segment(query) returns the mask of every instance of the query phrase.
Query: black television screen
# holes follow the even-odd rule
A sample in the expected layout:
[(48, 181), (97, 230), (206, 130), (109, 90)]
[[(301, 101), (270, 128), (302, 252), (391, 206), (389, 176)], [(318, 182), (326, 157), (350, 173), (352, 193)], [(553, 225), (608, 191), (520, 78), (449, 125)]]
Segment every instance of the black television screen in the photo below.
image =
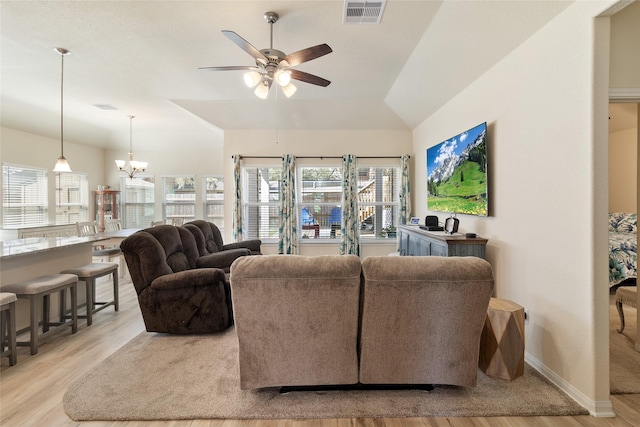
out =
[(486, 146), (486, 122), (485, 122), (436, 145), (427, 149), (426, 157), (427, 165), (427, 208), (431, 211), (487, 216), (488, 212), (487, 157)]

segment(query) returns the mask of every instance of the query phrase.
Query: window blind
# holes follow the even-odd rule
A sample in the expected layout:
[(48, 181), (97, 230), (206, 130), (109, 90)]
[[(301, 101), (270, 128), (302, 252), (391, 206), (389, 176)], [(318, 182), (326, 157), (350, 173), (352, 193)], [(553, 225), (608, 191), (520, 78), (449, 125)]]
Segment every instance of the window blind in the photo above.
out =
[(132, 179), (125, 177), (122, 178), (122, 200), (123, 226), (126, 228), (146, 228), (150, 226), (155, 217), (155, 191), (154, 176), (149, 176), (138, 175)]
[(3, 165), (3, 227), (33, 226), (44, 225), (47, 223), (47, 207), (48, 203), (47, 196), (48, 178), (46, 170), (42, 169), (31, 168)]

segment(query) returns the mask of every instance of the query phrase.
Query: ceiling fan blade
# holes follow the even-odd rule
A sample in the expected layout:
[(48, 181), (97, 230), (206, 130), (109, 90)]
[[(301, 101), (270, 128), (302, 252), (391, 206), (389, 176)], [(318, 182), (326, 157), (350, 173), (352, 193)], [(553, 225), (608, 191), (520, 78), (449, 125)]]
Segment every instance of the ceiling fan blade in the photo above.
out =
[(305, 72), (297, 70), (289, 70), (291, 73), (291, 78), (304, 82), (324, 87), (328, 86), (331, 82), (325, 79)]
[(321, 44), (316, 46), (310, 47), (293, 53), (286, 56), (283, 60), (287, 61), (290, 67), (292, 67), (300, 64), (323, 56), (332, 52), (332, 49), (326, 44)]
[(255, 71), (259, 71), (259, 68), (255, 66), (213, 66), (209, 67), (199, 67), (200, 70), (219, 71), (225, 71), (242, 70)]
[(232, 31), (226, 30), (222, 30), (222, 33), (234, 43), (258, 61), (265, 64), (269, 61), (264, 54), (243, 38), (236, 33)]

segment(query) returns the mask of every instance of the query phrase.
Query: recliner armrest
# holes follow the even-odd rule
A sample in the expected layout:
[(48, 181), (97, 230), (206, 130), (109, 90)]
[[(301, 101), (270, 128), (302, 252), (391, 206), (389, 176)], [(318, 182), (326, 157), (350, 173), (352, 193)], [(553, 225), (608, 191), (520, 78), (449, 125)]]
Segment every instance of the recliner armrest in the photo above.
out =
[(243, 256), (251, 255), (250, 249), (244, 248), (240, 248), (236, 249), (231, 249), (199, 257), (196, 263), (197, 268), (217, 268), (228, 269), (235, 260)]
[(156, 290), (172, 290), (184, 288), (190, 288), (198, 286), (210, 286), (217, 283), (225, 284), (225, 273), (222, 269), (216, 268), (201, 268), (197, 269), (187, 270), (170, 274), (159, 276), (151, 283), (150, 287)]
[(250, 239), (252, 240), (247, 240), (223, 245), (223, 250), (225, 251), (233, 249), (244, 248), (251, 250), (252, 254), (261, 254), (261, 240), (257, 239)]

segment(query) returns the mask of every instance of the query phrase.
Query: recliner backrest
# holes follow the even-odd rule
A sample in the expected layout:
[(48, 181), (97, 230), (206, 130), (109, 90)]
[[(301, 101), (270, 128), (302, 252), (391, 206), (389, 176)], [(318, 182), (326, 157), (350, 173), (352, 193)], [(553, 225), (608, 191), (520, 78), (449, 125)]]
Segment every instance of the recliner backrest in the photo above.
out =
[(196, 268), (196, 263), (199, 256), (194, 237), (188, 230), (170, 225), (164, 225), (145, 229), (135, 233), (123, 240), (120, 247), (125, 256), (132, 280), (138, 294), (139, 294), (156, 279), (160, 276)]
[(142, 230), (131, 235), (122, 241), (120, 247), (124, 255), (132, 281), (138, 295), (139, 295), (158, 277), (169, 274), (173, 272), (171, 268), (166, 261), (166, 255), (164, 249), (158, 240), (152, 235), (146, 231)]
[(156, 238), (163, 248), (166, 255), (166, 262), (173, 272), (183, 271), (196, 268), (196, 264), (199, 254), (194, 237), (188, 230), (170, 225), (161, 225), (144, 230)]
[(215, 224), (202, 220), (194, 220), (184, 225), (183, 228), (192, 225), (197, 227), (202, 233), (204, 238), (203, 247), (206, 251), (206, 253), (199, 252), (201, 256), (219, 252), (223, 250), (224, 245), (221, 233), (217, 226)]

